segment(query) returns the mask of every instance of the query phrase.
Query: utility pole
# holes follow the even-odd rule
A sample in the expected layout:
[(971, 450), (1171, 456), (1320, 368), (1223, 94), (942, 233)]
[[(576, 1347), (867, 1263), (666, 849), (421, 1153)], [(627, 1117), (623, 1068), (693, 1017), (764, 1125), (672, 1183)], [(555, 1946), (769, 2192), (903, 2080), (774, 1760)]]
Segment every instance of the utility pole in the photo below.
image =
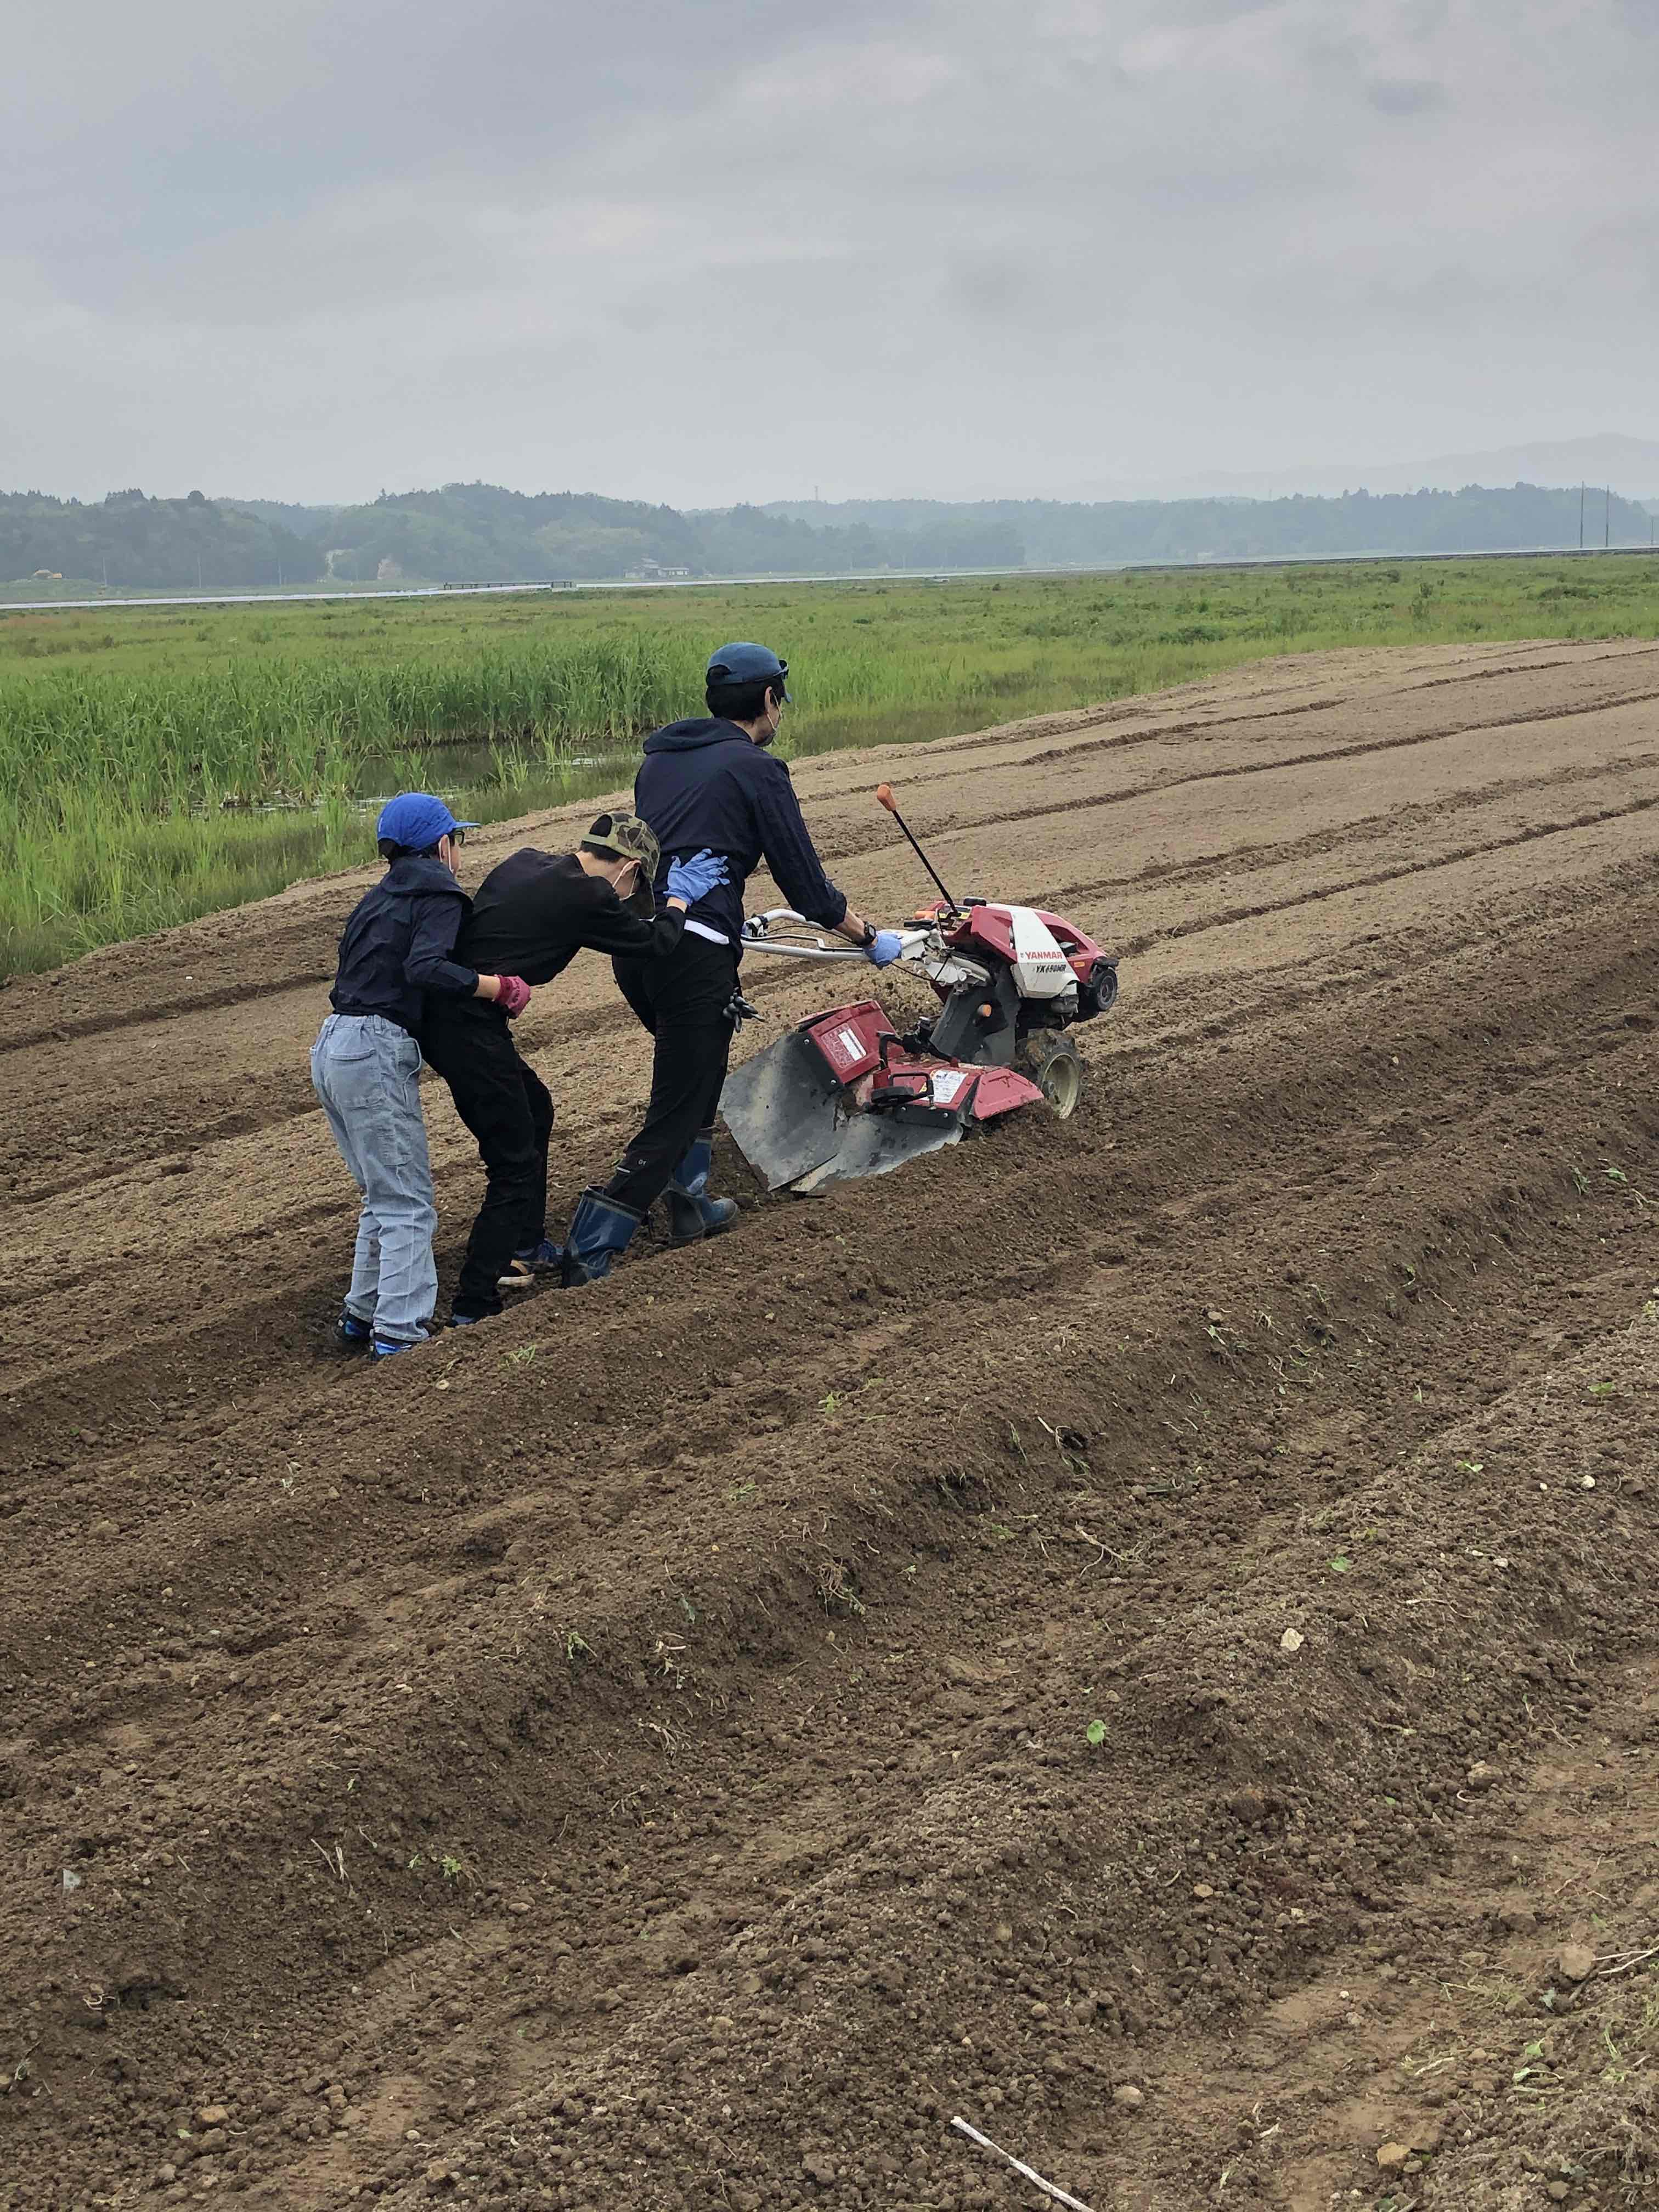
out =
[(204, 588), (203, 574), (203, 556), (198, 553), (198, 591)]
[(1579, 524), (1579, 551), (1584, 550), (1584, 499), (1585, 487), (1581, 480), (1581, 498)]
[(1610, 549), (1610, 509), (1611, 494), (1610, 485), (1605, 488), (1604, 537), (1604, 550)]

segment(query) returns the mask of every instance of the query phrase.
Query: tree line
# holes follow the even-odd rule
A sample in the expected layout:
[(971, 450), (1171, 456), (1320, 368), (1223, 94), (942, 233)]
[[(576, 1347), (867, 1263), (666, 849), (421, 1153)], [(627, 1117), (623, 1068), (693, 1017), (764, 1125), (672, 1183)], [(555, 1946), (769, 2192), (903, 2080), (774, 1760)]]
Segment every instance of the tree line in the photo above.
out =
[[(954, 503), (913, 501), (770, 503), (766, 512), (814, 524), (881, 530), (923, 528), (933, 517), (1001, 524), (1020, 538), (1026, 565), (1041, 568), (1107, 564), (1571, 549), (1579, 544), (1581, 489), (1518, 484), (1504, 488), (1476, 486), (1376, 495), (1362, 489), (1334, 496), (1292, 496), (1267, 500), (1226, 498), (1077, 503), (1036, 500)], [(1644, 507), (1594, 486), (1582, 499), (1586, 546), (1648, 544), (1651, 519)]]
[[(230, 589), (337, 580), (433, 582), (589, 581), (672, 573), (697, 577), (956, 570), (1567, 548), (1579, 543), (1580, 490), (1525, 485), (1373, 495), (1074, 503), (1046, 501), (782, 502), (694, 512), (569, 491), (530, 495), (483, 483), (454, 483), (342, 507), (208, 497), (155, 498), (132, 489), (88, 504), (32, 492), (0, 494), (0, 580), (27, 580), (41, 570), (70, 582), (140, 590)], [(1649, 544), (1653, 521), (1644, 507), (1595, 489), (1582, 502), (1587, 545)]]
[(40, 571), (85, 584), (142, 590), (248, 587), (314, 581), (325, 573), (324, 549), (292, 531), (209, 500), (198, 490), (181, 499), (153, 499), (133, 489), (112, 493), (100, 503), (56, 500), (37, 492), (0, 494), (0, 580), (27, 580)]

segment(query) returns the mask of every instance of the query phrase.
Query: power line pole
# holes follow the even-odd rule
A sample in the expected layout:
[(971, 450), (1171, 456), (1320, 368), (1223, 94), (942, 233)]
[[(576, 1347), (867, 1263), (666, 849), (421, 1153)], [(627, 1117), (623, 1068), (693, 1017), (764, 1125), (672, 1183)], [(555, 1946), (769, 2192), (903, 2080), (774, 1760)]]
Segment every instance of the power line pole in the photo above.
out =
[(1581, 498), (1579, 524), (1579, 551), (1584, 550), (1584, 507), (1585, 488), (1581, 480)]
[(1610, 485), (1605, 488), (1604, 540), (1604, 550), (1610, 549), (1610, 513), (1611, 495)]

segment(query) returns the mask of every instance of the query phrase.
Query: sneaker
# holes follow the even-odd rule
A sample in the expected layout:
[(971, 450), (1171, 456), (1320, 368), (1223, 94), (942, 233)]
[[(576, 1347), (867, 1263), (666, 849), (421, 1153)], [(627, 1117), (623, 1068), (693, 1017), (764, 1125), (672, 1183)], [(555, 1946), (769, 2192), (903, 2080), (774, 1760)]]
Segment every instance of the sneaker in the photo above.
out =
[(477, 1314), (465, 1314), (453, 1311), (450, 1316), (448, 1325), (452, 1328), (460, 1328), (474, 1325), (490, 1316)]
[(369, 1325), (347, 1310), (343, 1310), (334, 1325), (331, 1334), (332, 1348), (337, 1352), (350, 1353), (364, 1352), (369, 1350), (372, 1340), (372, 1330)]
[(413, 1342), (384, 1339), (377, 1336), (372, 1339), (372, 1352), (374, 1358), (380, 1360), (408, 1352), (415, 1347)]
[(544, 1237), (538, 1245), (516, 1253), (507, 1267), (497, 1279), (497, 1288), (503, 1291), (523, 1291), (535, 1286), (540, 1278), (560, 1272), (563, 1249)]

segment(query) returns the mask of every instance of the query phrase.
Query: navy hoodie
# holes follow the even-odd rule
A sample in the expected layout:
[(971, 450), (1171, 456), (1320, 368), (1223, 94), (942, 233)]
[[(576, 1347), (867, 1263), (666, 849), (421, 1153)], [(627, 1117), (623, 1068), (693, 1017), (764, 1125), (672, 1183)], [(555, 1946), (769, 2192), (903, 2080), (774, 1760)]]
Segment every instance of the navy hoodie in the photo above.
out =
[(450, 871), (433, 855), (404, 854), (392, 862), (380, 883), (366, 894), (348, 920), (339, 942), (338, 969), (330, 1001), (343, 1014), (380, 1015), (418, 1036), (425, 991), (463, 997), (476, 992), (478, 973), (451, 958), (462, 923), (470, 913), (471, 903)]
[(787, 767), (728, 720), (700, 718), (681, 720), (648, 737), (635, 787), (635, 810), (658, 836), (662, 853), (655, 885), (659, 901), (665, 894), (669, 864), (707, 848), (728, 859), (728, 880), (691, 908), (688, 919), (737, 942), (744, 922), (745, 880), (763, 858), (787, 903), (814, 924), (833, 929), (844, 917), (848, 900), (826, 875), (805, 825)]

